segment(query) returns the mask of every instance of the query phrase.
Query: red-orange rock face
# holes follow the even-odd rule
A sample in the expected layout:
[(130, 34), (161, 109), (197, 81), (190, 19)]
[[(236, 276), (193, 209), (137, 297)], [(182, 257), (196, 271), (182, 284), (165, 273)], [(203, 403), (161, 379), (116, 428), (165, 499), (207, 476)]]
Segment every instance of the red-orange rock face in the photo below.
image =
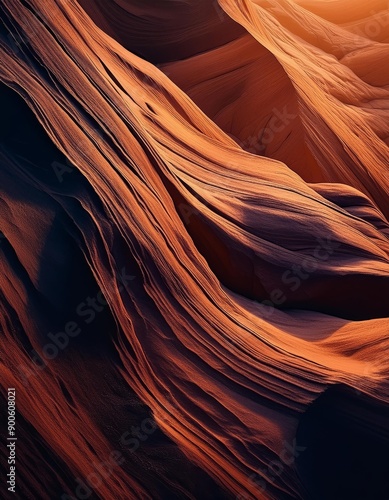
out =
[[(3, 436), (1, 442), (2, 497), (51, 499), (220, 499), (387, 500), (389, 496), (389, 223), (389, 7), (385, 0), (218, 0), (146, 1), (116, 0), (3, 0), (0, 8), (0, 375)], [(17, 442), (11, 433), (14, 410)]]

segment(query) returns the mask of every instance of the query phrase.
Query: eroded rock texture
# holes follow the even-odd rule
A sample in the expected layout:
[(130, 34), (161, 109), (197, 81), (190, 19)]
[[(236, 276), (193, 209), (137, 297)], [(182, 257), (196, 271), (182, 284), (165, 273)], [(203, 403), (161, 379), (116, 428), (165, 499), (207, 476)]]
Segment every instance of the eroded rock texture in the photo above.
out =
[[(239, 0), (2, 0), (0, 7), (0, 103), (0, 260), (1, 408), (6, 408), (7, 387), (16, 388), (17, 426), (17, 498), (37, 499), (72, 498), (133, 499), (242, 499), (387, 500), (389, 496), (389, 355), (389, 202), (389, 14), (387, 1)], [(6, 428), (1, 445), (3, 485), (7, 467)]]

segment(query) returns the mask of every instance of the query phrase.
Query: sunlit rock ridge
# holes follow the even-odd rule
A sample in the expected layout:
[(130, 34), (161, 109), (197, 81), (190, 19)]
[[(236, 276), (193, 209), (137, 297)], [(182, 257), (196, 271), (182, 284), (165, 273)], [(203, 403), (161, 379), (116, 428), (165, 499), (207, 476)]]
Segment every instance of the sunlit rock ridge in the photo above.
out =
[(8, 448), (5, 411), (0, 451), (3, 497), (27, 499), (84, 499), (387, 500), (389, 496), (389, 54), (389, 6), (386, 0), (152, 0), (2, 0), (0, 7), (0, 363), (1, 409), (7, 409), (7, 388), (15, 388), (17, 440), (16, 494), (7, 491)]

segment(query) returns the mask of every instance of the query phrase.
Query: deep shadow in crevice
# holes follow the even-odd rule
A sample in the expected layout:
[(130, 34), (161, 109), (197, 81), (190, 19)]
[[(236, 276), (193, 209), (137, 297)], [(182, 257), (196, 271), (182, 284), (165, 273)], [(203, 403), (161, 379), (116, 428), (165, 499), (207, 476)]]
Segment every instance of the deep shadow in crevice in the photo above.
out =
[(297, 457), (297, 471), (305, 489), (304, 500), (388, 500), (389, 493), (389, 407), (378, 403), (371, 398), (343, 386), (337, 386), (329, 389), (314, 402), (301, 419), (297, 434), (297, 446), (307, 448)]

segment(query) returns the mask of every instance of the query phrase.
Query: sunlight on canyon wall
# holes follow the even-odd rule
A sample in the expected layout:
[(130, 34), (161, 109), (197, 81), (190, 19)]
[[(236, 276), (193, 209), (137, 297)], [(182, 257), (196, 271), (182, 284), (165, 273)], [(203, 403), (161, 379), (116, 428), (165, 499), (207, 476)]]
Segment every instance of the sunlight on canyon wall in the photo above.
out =
[[(3, 0), (0, 6), (0, 98), (2, 114), (0, 128), (0, 358), (1, 408), (6, 408), (7, 388), (16, 388), (17, 498), (190, 499), (242, 499), (385, 500), (389, 497), (389, 301), (389, 4), (382, 0), (218, 0), (146, 1), (136, 0)], [(2, 478), (7, 476), (6, 434), (1, 445)]]

